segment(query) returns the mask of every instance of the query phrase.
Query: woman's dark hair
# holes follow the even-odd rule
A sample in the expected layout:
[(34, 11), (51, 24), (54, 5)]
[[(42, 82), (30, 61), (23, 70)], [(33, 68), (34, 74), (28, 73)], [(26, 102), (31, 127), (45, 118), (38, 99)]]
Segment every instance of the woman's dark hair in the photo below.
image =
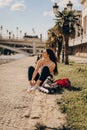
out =
[(55, 75), (58, 74), (57, 63), (57, 59), (55, 54), (52, 49), (48, 48), (47, 47), (46, 51), (49, 56), (50, 60), (54, 62), (55, 63), (55, 67), (54, 72)]

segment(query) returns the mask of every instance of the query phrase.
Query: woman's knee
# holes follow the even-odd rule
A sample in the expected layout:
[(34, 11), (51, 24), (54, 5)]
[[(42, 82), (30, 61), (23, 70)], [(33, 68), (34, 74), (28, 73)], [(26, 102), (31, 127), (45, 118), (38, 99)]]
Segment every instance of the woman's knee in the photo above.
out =
[(28, 80), (31, 80), (32, 78), (33, 73), (35, 69), (34, 68), (33, 66), (29, 66), (28, 71)]
[(28, 68), (28, 72), (33, 71), (34, 71), (35, 68), (33, 66), (29, 66)]

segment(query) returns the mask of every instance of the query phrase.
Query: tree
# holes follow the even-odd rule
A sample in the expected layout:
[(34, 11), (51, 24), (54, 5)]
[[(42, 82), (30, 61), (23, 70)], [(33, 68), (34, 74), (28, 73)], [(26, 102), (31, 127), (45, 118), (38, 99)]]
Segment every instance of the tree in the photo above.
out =
[(56, 25), (55, 25), (62, 35), (63, 35), (65, 43), (64, 45), (65, 55), (65, 64), (69, 64), (68, 53), (69, 55), (69, 37), (74, 37), (75, 35), (75, 29), (74, 25), (76, 24), (77, 26), (78, 17), (77, 19), (78, 15), (75, 16), (74, 13), (74, 11), (69, 11), (65, 10), (61, 12), (59, 10), (56, 15), (55, 14), (56, 18), (55, 21), (56, 19)]
[(53, 31), (51, 34), (51, 46), (56, 53), (57, 40), (57, 36)]
[[(46, 44), (50, 45), (48, 46), (51, 47), (52, 47), (56, 53), (56, 48), (58, 36), (56, 35), (56, 31), (54, 27), (48, 30), (48, 41), (47, 39)], [(58, 33), (57, 32), (57, 34), (58, 34)]]
[[(57, 42), (58, 46), (57, 56), (58, 58), (58, 62), (60, 62), (60, 56), (63, 46), (63, 36), (60, 34), (59, 34)], [(63, 59), (63, 56), (62, 54), (62, 58)], [(62, 60), (62, 62), (64, 61)]]

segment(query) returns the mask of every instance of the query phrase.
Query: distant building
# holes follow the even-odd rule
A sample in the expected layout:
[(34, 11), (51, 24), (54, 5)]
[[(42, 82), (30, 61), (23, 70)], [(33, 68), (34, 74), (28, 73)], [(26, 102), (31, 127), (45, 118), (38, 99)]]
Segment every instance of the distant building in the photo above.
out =
[(82, 32), (85, 34), (87, 34), (87, 0), (81, 0), (82, 8), (83, 6), (82, 13), (82, 26), (84, 31)]
[(80, 10), (74, 10), (74, 15), (78, 15), (78, 24), (81, 26), (75, 26), (76, 33), (75, 37), (80, 37), (78, 36), (82, 35), (82, 11)]
[(81, 29), (81, 35), (79, 35), (78, 37), (74, 37), (76, 38), (69, 41), (69, 45), (71, 49), (73, 54), (75, 54), (79, 56), (82, 56), (87, 57), (87, 0), (80, 0), (80, 1), (82, 5), (82, 18), (81, 22), (82, 20), (81, 24), (82, 28)]

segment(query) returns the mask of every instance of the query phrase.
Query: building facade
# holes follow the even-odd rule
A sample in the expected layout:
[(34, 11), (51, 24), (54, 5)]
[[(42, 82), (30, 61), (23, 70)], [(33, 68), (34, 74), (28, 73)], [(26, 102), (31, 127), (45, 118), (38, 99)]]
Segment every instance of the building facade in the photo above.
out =
[(82, 5), (82, 25), (81, 23), (82, 28), (82, 32), (80, 36), (76, 37), (74, 37), (76, 38), (71, 40), (70, 38), (69, 45), (70, 47), (72, 51), (71, 50), (72, 53), (70, 54), (75, 54), (75, 55), (87, 57), (87, 0), (80, 0), (80, 2)]
[(82, 25), (84, 32), (83, 30), (84, 34), (87, 34), (87, 0), (81, 0), (82, 8), (83, 6), (82, 11)]

